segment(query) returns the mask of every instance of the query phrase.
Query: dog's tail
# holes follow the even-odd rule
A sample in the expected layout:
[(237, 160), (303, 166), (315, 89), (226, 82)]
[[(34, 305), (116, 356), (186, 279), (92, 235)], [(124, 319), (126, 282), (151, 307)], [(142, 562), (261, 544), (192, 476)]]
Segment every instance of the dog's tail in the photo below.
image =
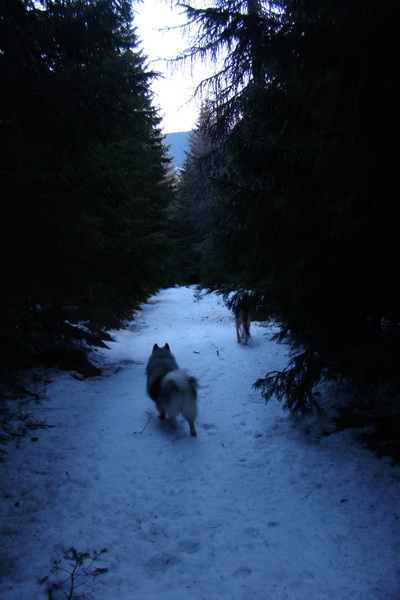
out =
[(192, 435), (196, 435), (194, 426), (194, 422), (197, 416), (197, 382), (195, 378), (188, 376), (185, 370), (178, 368), (166, 374), (163, 379), (161, 385), (163, 393), (169, 396), (169, 400), (167, 408), (168, 417), (175, 418), (180, 412), (184, 416), (189, 423)]

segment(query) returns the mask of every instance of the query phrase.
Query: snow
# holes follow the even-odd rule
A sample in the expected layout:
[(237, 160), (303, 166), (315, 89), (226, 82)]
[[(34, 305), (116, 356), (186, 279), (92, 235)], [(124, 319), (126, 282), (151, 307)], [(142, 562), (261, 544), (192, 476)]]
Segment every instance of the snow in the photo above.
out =
[[(54, 561), (61, 560), (68, 547), (91, 553), (107, 548), (97, 564), (109, 570), (97, 578), (94, 590), (84, 581), (73, 598), (89, 594), (97, 600), (399, 600), (399, 472), (389, 459), (379, 459), (358, 443), (354, 429), (324, 436), (329, 421), (317, 418), (298, 419), (283, 410), (277, 401), (266, 404), (258, 392), (251, 388), (256, 379), (286, 364), (288, 347), (270, 340), (273, 327), (252, 323), (252, 340), (248, 347), (237, 343), (233, 317), (217, 295), (197, 296), (193, 288), (178, 287), (164, 290), (149, 299), (126, 329), (113, 333), (115, 341), (95, 354), (103, 375), (82, 381), (65, 372), (52, 371), (43, 402), (28, 408), (37, 419), (54, 427), (36, 430), (16, 447), (10, 445), (2, 467), (3, 482), (0, 506), (3, 541), (0, 559), (0, 597), (5, 600), (36, 600), (46, 597), (46, 585), (37, 582), (50, 573)], [(176, 428), (157, 419), (154, 403), (145, 394), (145, 365), (155, 342), (161, 345), (168, 341), (179, 365), (200, 380), (197, 438), (190, 437), (188, 424), (180, 419)], [(55, 600), (68, 597), (61, 589), (52, 593)]]

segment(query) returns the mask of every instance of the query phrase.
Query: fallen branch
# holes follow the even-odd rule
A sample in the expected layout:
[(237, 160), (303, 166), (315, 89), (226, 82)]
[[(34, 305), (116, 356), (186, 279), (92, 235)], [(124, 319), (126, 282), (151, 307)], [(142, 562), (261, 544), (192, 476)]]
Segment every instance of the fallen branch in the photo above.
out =
[(141, 431), (134, 431), (135, 434), (140, 433), (138, 434), (142, 434), (153, 417), (153, 415), (150, 410), (147, 410), (146, 413), (148, 417), (148, 419), (143, 428)]

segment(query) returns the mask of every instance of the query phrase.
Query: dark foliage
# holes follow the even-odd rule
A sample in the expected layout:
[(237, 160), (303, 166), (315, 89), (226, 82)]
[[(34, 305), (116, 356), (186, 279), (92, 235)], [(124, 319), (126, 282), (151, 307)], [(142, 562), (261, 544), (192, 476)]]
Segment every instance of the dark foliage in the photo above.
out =
[(188, 282), (199, 283), (206, 264), (209, 270), (211, 256), (208, 251), (210, 243), (210, 232), (212, 225), (214, 210), (218, 210), (217, 199), (217, 193), (209, 174), (214, 176), (218, 168), (218, 148), (210, 132), (212, 111), (206, 101), (201, 108), (195, 129), (191, 133), (189, 139), (189, 145), (184, 164), (179, 180), (178, 191), (179, 200), (176, 207), (177, 235), (181, 249), (182, 270)]
[[(0, 164), (1, 205), (0, 254), (2, 281), (0, 320), (1, 369), (26, 366), (37, 356), (72, 339), (91, 341), (105, 328), (118, 326), (147, 295), (167, 282), (165, 265), (170, 252), (166, 234), (166, 210), (173, 194), (166, 178), (166, 157), (148, 87), (152, 74), (146, 72), (131, 23), (132, 15), (130, 3), (125, 0), (52, 0), (39, 3), (28, 0), (0, 0), (0, 73), (2, 82), (0, 96), (0, 135), (2, 150)], [(75, 325), (84, 322), (86, 328), (66, 327), (65, 322)]]
[[(316, 406), (313, 393), (316, 384), (326, 376), (339, 375), (354, 383), (369, 409), (394, 417), (399, 412), (400, 306), (400, 254), (398, 240), (399, 206), (399, 176), (397, 167), (399, 130), (398, 120), (400, 47), (397, 31), (400, 3), (392, 0), (381, 6), (374, 2), (349, 2), (288, 0), (278, 9), (260, 1), (258, 13), (251, 16), (258, 24), (253, 49), (257, 48), (257, 69), (250, 68), (244, 49), (240, 55), (240, 30), (230, 31), (227, 19), (221, 26), (235, 48), (230, 67), (236, 74), (245, 72), (229, 100), (235, 113), (222, 94), (219, 108), (225, 135), (226, 176), (218, 176), (222, 220), (214, 222), (211, 235), (214, 272), (206, 274), (205, 284), (226, 294), (240, 288), (236, 299), (262, 309), (266, 317), (275, 318), (282, 326), (282, 337), (288, 335), (298, 354), (284, 372), (269, 374), (257, 383), (267, 398), (274, 394), (286, 399), (287, 408), (303, 412)], [(244, 23), (246, 18), (236, 15), (239, 3), (244, 13), (248, 3), (219, 2), (215, 13), (198, 13), (198, 20), (209, 20), (203, 31), (211, 33), (223, 3), (230, 15)], [(223, 39), (219, 28), (215, 40)]]

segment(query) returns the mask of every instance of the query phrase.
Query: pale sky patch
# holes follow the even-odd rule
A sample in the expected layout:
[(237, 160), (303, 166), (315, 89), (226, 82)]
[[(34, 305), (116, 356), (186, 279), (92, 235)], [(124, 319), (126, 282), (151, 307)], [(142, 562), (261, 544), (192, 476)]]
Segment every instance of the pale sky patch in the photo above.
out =
[[(178, 7), (170, 0), (144, 0), (144, 2), (136, 2), (133, 7), (135, 12), (134, 22), (144, 55), (148, 56), (150, 69), (164, 74), (152, 83), (151, 88), (154, 93), (154, 105), (159, 108), (159, 115), (163, 118), (161, 126), (165, 133), (193, 130), (196, 123), (201, 102), (200, 98), (193, 99), (195, 89), (199, 83), (211, 74), (210, 68), (201, 63), (193, 65), (180, 63), (173, 66), (167, 63), (168, 59), (172, 59), (187, 48), (190, 39), (177, 27), (187, 22), (183, 9)], [(168, 31), (160, 31), (168, 27), (176, 28)]]

